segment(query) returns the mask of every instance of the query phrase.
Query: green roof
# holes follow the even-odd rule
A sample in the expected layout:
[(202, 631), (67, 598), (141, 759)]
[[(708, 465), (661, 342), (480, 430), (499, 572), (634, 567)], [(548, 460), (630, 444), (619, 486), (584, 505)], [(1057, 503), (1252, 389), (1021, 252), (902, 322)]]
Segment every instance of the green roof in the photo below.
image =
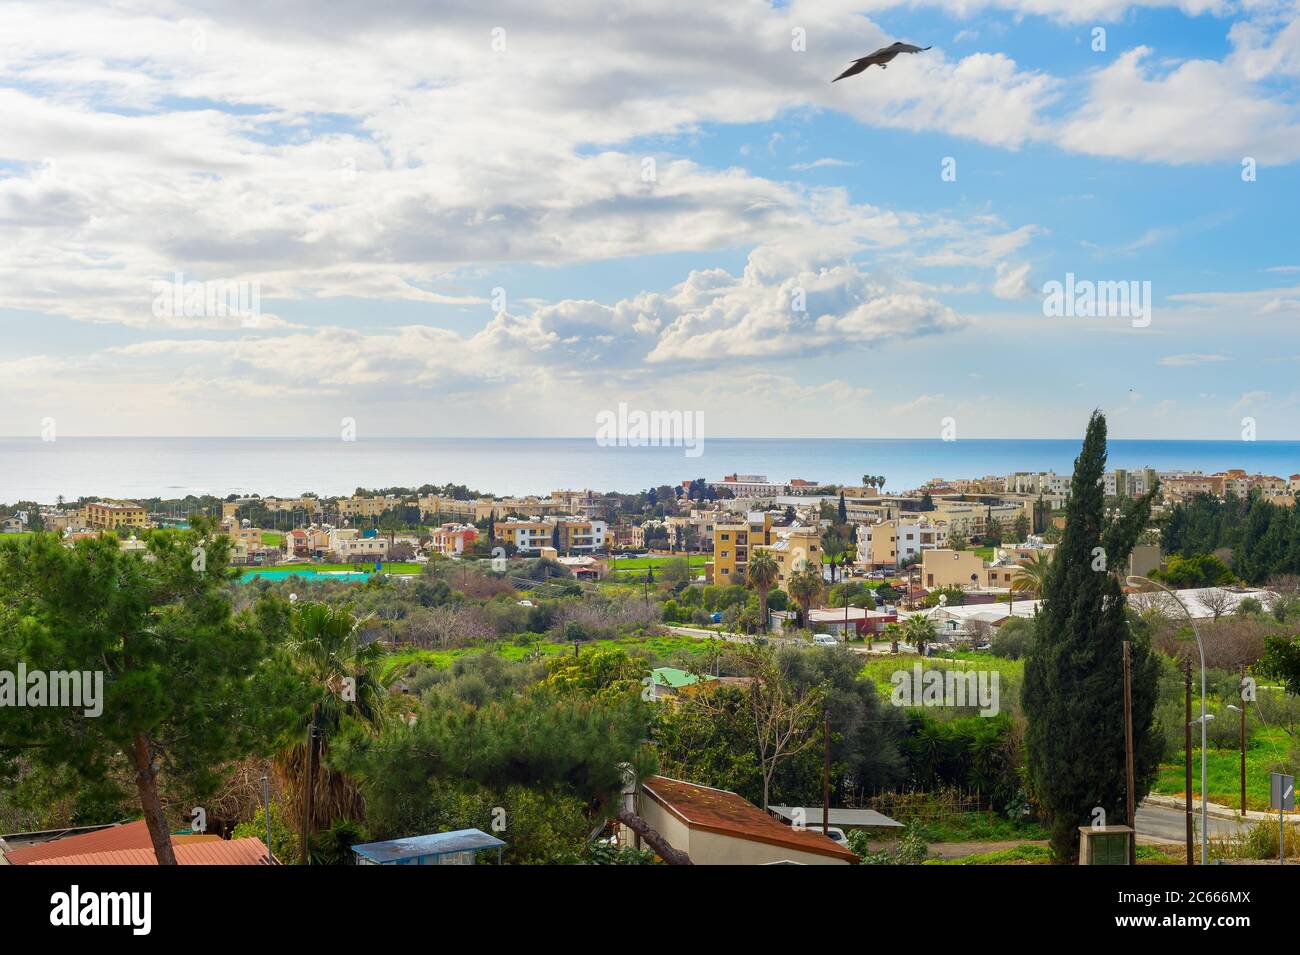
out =
[[(678, 688), (699, 682), (700, 677), (677, 668), (669, 667), (660, 667), (652, 670), (651, 674), (655, 685), (667, 686), (673, 688)], [(711, 676), (705, 675), (704, 679), (709, 680), (716, 679)]]

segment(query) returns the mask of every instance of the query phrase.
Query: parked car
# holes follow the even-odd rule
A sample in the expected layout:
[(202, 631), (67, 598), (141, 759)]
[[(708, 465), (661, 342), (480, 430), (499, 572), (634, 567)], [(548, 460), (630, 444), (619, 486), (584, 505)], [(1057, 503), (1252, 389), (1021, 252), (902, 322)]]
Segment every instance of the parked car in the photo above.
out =
[(835, 636), (828, 634), (818, 634), (814, 636), (813, 641), (816, 645), (823, 646), (834, 646), (838, 645), (840, 641)]

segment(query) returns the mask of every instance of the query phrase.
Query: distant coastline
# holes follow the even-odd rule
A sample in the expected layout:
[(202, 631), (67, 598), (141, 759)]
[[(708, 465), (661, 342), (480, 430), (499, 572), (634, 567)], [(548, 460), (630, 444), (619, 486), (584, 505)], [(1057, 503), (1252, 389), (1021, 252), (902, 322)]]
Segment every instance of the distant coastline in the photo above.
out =
[[(800, 478), (821, 483), (859, 483), (864, 473), (884, 474), (889, 491), (909, 490), (937, 477), (951, 479), (1045, 469), (1069, 474), (1080, 445), (1077, 439), (962, 439), (950, 442), (912, 438), (708, 438), (701, 456), (690, 458), (674, 447), (599, 447), (592, 438), (361, 438), (352, 443), (329, 438), (114, 438), (60, 437), (56, 442), (0, 437), (0, 503), (27, 499), (49, 504), (59, 496), (182, 497), (188, 494), (349, 494), (355, 489), (454, 483), (492, 494), (545, 494), (559, 487), (628, 492), (699, 477), (715, 480), (731, 472), (762, 474), (777, 482)], [(1110, 467), (1216, 471), (1234, 467), (1284, 477), (1300, 472), (1300, 441), (1116, 440), (1109, 441)]]

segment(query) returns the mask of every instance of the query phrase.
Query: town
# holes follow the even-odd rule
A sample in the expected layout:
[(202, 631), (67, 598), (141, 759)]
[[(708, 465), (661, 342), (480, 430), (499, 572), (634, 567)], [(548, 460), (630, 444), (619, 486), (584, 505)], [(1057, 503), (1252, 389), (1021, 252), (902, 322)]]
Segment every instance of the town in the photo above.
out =
[[(0, 505), (0, 609), (40, 619), (19, 582), (38, 572), (53, 586), (105, 561), (152, 581), (185, 606), (197, 585), (229, 604), (222, 627), (245, 629), (278, 658), (310, 714), (262, 726), (256, 746), (222, 753), (203, 781), (178, 768), (156, 785), (157, 809), (132, 822), (129, 751), (104, 761), (78, 785), (117, 793), (87, 804), (88, 789), (54, 789), (53, 767), (22, 759), (9, 768), (23, 784), (0, 800), (0, 849), (10, 865), (74, 858), (80, 863), (399, 864), (586, 862), (874, 864), (1112, 861), (1148, 864), (1264, 859), (1300, 845), (1270, 814), (1270, 774), (1293, 768), (1300, 709), (1288, 627), (1300, 614), (1300, 521), (1292, 521), (1300, 476), (1094, 468), (1087, 502), (1080, 500), (1083, 459), (1074, 474), (1034, 472), (945, 480), (886, 494), (887, 477), (865, 473), (855, 486), (736, 473), (626, 493), (556, 489), (545, 496), (499, 497), (460, 486), (379, 489), (344, 495), (26, 502)], [(1084, 550), (1090, 568), (1123, 593), (1141, 672), (1141, 698), (1128, 700), (1140, 732), (1137, 777), (1118, 776), (1117, 796), (1141, 787), (1140, 811), (1121, 797), (1095, 832), (1022, 775), (1030, 744), (1035, 637), (1072, 556), (1085, 507), (1132, 539)], [(411, 771), (365, 741), (429, 738), (472, 711), (488, 738), (461, 737), (453, 753)], [(1192, 665), (1210, 676), (1203, 746), (1182, 738)], [(462, 777), (457, 760), (509, 746), (525, 772)], [(517, 727), (539, 717), (551, 723), (561, 755), (534, 753)], [(105, 735), (127, 662), (109, 666)], [(591, 781), (576, 789), (554, 763), (588, 765)], [(592, 752), (580, 724), (596, 718), (608, 731)], [(39, 735), (40, 727), (3, 725), (6, 738)], [(147, 748), (166, 752), (164, 714)], [(1200, 759), (1214, 766), (1202, 783), (1187, 775)], [(114, 598), (92, 584), (85, 600)]]

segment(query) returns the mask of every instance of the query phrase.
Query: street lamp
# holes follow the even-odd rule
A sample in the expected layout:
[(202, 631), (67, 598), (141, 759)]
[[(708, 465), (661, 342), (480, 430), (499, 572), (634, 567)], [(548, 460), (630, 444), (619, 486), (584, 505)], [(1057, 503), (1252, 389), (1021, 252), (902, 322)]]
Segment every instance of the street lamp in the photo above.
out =
[(1181, 609), (1191, 625), (1195, 636), (1200, 662), (1201, 684), (1201, 717), (1192, 723), (1200, 723), (1201, 737), (1201, 859), (1203, 866), (1208, 864), (1207, 788), (1207, 724), (1214, 717), (1206, 712), (1206, 672), (1203, 646), (1200, 633), (1195, 621), (1187, 607), (1174, 591), (1157, 581), (1138, 575), (1130, 575), (1125, 579), (1129, 582), (1138, 581), (1152, 585), (1169, 594)]

